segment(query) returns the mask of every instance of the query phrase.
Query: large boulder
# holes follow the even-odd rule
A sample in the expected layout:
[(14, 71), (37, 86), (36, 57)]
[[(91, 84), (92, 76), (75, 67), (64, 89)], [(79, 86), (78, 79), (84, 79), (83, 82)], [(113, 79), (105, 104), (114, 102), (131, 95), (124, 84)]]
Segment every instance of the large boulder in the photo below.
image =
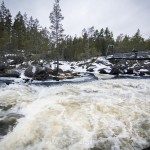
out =
[(34, 80), (43, 80), (41, 81), (48, 79), (49, 75), (46, 69), (41, 67), (37, 67), (35, 73), (33, 77)]
[(3, 73), (0, 73), (0, 77), (12, 77), (19, 78), (20, 77), (20, 73), (14, 70), (8, 70)]
[(103, 68), (99, 70), (99, 73), (102, 74), (108, 74), (108, 72)]
[(133, 68), (127, 68), (126, 73), (127, 74), (132, 75), (130, 74), (134, 74)]
[(6, 64), (4, 62), (0, 62), (0, 72), (4, 72), (7, 68)]
[(110, 72), (111, 75), (115, 75), (118, 76), (119, 74), (123, 74), (123, 71), (116, 67), (113, 67)]
[(36, 67), (34, 66), (30, 66), (25, 70), (24, 75), (27, 77), (31, 77), (31, 79), (34, 75), (36, 71)]
[(18, 119), (24, 116), (20, 114), (10, 113), (10, 114), (5, 115), (7, 116), (3, 116), (3, 117), (0, 121), (0, 136), (2, 136), (6, 135), (9, 131), (13, 130), (13, 128), (16, 124)]

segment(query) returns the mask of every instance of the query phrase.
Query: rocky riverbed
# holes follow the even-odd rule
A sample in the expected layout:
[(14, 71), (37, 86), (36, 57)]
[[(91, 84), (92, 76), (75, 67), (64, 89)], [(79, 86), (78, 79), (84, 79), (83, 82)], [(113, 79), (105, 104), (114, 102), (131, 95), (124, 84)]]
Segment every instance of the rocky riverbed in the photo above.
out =
[[(46, 61), (42, 60), (36, 61), (30, 61), (26, 62), (22, 61), (16, 56), (21, 61), (12, 60), (10, 61), (11, 56), (7, 58), (9, 58), (9, 60), (8, 60), (4, 62), (0, 62), (0, 81), (5, 83), (8, 84), (12, 83), (14, 80), (12, 82), (11, 78), (21, 79), (22, 82), (26, 83), (30, 83), (33, 81), (61, 81), (70, 80), (78, 78), (85, 77), (85, 74), (88, 73), (88, 75), (95, 74), (108, 74), (114, 76), (126, 75), (127, 76), (142, 76), (149, 77), (150, 75), (150, 62), (148, 59), (147, 61), (141, 60), (140, 61), (134, 60), (120, 60), (122, 61), (114, 60), (110, 60), (110, 61), (103, 57), (94, 58), (87, 60), (83, 61), (73, 62), (60, 61), (59, 64), (59, 71), (57, 75), (56, 64), (58, 64), (54, 61)], [(15, 58), (14, 56), (11, 58)]]

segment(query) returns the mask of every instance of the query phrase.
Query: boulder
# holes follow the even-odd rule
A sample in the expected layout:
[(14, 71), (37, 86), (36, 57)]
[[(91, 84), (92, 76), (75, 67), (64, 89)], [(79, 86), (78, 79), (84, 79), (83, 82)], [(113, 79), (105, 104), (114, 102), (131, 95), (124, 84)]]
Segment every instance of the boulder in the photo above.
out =
[(122, 71), (118, 68), (117, 67), (113, 67), (110, 72), (111, 75), (115, 75), (118, 76), (118, 75), (123, 73), (123, 71)]
[(53, 70), (50, 68), (45, 68), (46, 72), (50, 75), (54, 74), (53, 73)]
[(20, 114), (10, 113), (12, 114), (7, 114), (9, 115), (3, 116), (3, 117), (0, 121), (0, 136), (4, 136), (5, 135), (10, 131), (12, 131), (17, 122), (17, 118), (18, 119), (22, 117), (24, 116)]
[(4, 72), (7, 68), (6, 64), (4, 62), (0, 62), (0, 72)]
[(144, 76), (146, 74), (143, 72), (139, 72), (139, 76)]
[(12, 105), (8, 105), (6, 106), (0, 106), (0, 108), (2, 111), (6, 111), (12, 108)]
[(99, 72), (101, 74), (108, 74), (108, 72), (103, 68), (104, 69), (100, 69)]
[(35, 66), (30, 66), (25, 70), (24, 75), (27, 77), (33, 77), (35, 73), (36, 69)]
[(74, 69), (76, 68), (71, 66), (71, 67), (69, 68)]
[(49, 75), (46, 68), (38, 67), (36, 67), (36, 69), (35, 73), (33, 77), (34, 80), (42, 80), (43, 81), (47, 79)]
[(62, 73), (63, 73), (63, 70), (59, 68), (58, 71), (59, 72), (57, 72), (57, 68), (56, 67), (53, 71), (53, 75), (57, 75), (57, 73)]
[(81, 76), (80, 73), (76, 72), (75, 72), (71, 74), (75, 77), (80, 77)]
[(65, 73), (66, 79), (74, 79), (74, 77), (71, 72), (67, 72), (69, 73)]
[(133, 74), (134, 74), (133, 69), (134, 68), (127, 68), (126, 73), (126, 74), (130, 74), (128, 75)]
[(92, 72), (94, 72), (94, 68), (88, 68), (87, 71)]
[(2, 73), (1, 72), (0, 77), (12, 77), (19, 78), (20, 77), (20, 73), (14, 70), (8, 70), (4, 73)]

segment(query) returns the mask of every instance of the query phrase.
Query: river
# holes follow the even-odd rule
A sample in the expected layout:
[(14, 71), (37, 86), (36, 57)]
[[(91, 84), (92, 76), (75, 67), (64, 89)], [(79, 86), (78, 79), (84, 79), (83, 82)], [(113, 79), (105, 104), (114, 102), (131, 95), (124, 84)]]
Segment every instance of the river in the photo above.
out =
[(0, 110), (0, 115), (3, 115), (11, 113), (17, 113), (25, 116), (17, 120), (18, 122), (14, 129), (6, 135), (0, 140), (0, 150), (88, 150), (92, 149), (113, 150), (118, 150), (122, 149), (127, 150), (140, 150), (150, 146), (150, 80), (142, 79), (111, 79), (103, 80), (99, 79), (99, 80), (90, 82), (75, 84), (66, 84), (46, 87), (42, 86), (18, 84), (11, 84), (7, 86), (0, 86), (0, 106), (6, 106), (11, 105), (12, 107), (6, 111)]

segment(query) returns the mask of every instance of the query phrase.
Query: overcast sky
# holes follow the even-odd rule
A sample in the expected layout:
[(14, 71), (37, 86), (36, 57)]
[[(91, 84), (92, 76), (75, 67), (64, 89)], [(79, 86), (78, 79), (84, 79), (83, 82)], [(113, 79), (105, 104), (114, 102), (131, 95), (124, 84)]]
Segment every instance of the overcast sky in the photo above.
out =
[[(150, 38), (150, 0), (60, 0), (60, 6), (62, 10), (62, 15), (65, 17), (62, 23), (65, 30), (65, 34), (69, 34), (73, 36), (75, 35), (80, 36), (83, 28), (88, 28), (92, 26), (99, 30), (107, 27), (113, 32), (115, 39), (120, 33), (126, 34), (130, 36), (134, 35), (139, 27), (141, 34), (144, 38)], [(50, 12), (53, 10), (53, 6), (54, 0), (4, 0), (6, 6), (10, 11), (14, 19), (19, 10), (23, 14), (26, 12), (28, 16), (32, 16), (40, 21), (41, 26), (49, 28), (50, 24), (49, 17)]]

